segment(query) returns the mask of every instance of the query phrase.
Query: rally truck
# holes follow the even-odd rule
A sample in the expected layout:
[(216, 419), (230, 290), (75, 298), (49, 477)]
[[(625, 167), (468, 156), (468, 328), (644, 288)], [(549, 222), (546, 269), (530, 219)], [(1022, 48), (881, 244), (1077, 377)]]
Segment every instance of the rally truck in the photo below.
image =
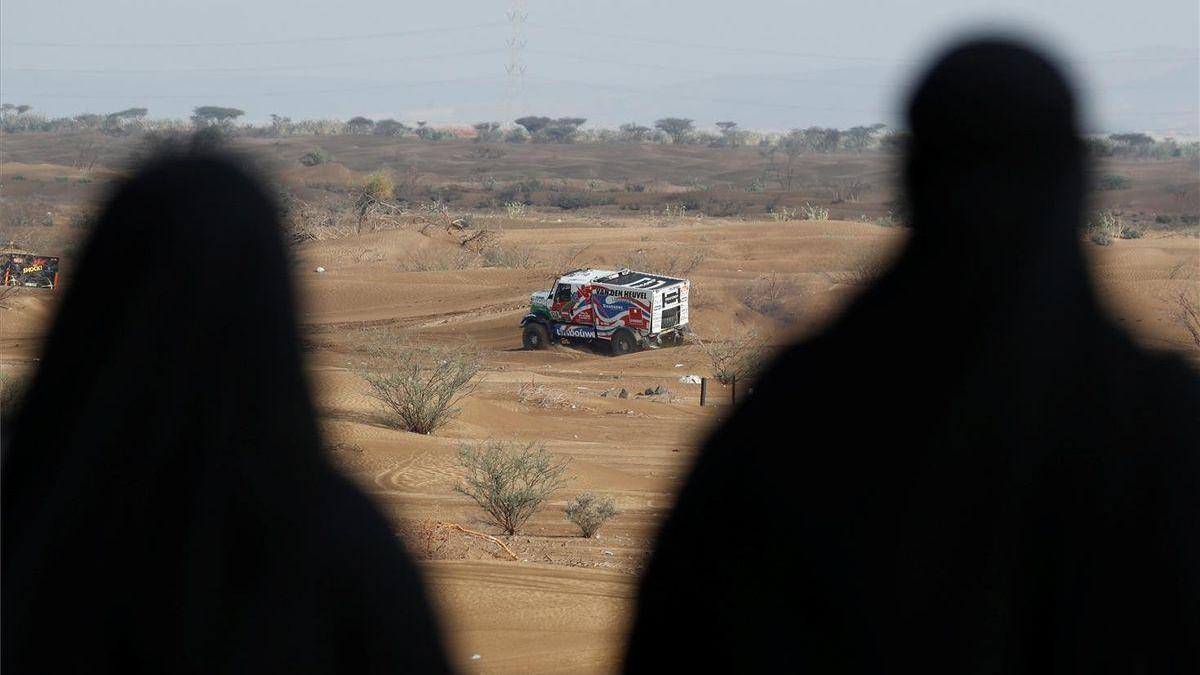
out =
[(521, 321), (524, 349), (543, 349), (553, 341), (610, 343), (612, 354), (618, 355), (682, 340), (688, 328), (688, 280), (624, 269), (617, 270), (577, 269), (560, 276), (550, 290), (531, 293), (530, 311)]

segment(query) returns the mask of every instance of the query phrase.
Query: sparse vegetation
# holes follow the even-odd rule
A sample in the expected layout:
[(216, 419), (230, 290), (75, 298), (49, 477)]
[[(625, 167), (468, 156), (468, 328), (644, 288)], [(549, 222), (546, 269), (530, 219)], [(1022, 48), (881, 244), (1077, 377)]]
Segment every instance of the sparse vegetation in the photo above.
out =
[(375, 340), (363, 346), (371, 358), (371, 363), (359, 372), (368, 385), (368, 394), (383, 405), (391, 425), (414, 433), (429, 434), (440, 428), (459, 413), (458, 403), (476, 388), (478, 374), (482, 368), (481, 357), (471, 349), (429, 345), (417, 346), (403, 344), (396, 346), (382, 340)]
[(765, 341), (754, 331), (748, 330), (737, 333), (730, 337), (707, 340), (702, 338), (694, 331), (688, 339), (699, 347), (708, 360), (714, 377), (721, 383), (727, 385), (737, 380), (742, 380), (754, 377), (765, 363), (768, 351)]
[(565, 507), (565, 518), (579, 527), (584, 538), (592, 538), (604, 523), (620, 513), (611, 497), (584, 492), (579, 495)]
[(467, 496), (483, 509), (494, 524), (510, 536), (515, 534), (555, 491), (565, 485), (568, 460), (555, 458), (538, 442), (517, 443), (489, 439), (479, 443), (460, 445), (458, 453), (458, 463), (465, 475), (455, 487), (456, 492)]
[(830, 214), (829, 209), (825, 207), (817, 205), (813, 205), (806, 202), (801, 208), (801, 212), (804, 220), (813, 221), (828, 221)]
[(302, 155), (299, 162), (305, 166), (315, 166), (325, 164), (330, 161), (330, 154), (321, 148), (315, 148)]
[(556, 409), (567, 408), (571, 406), (571, 399), (560, 391), (532, 381), (519, 385), (517, 392), (518, 401), (527, 406), (543, 409)]
[(1200, 295), (1194, 287), (1180, 290), (1175, 297), (1175, 313), (1174, 317), (1177, 323), (1184, 327), (1191, 339), (1192, 345), (1195, 349), (1200, 350)]
[(792, 318), (794, 302), (800, 297), (800, 289), (791, 278), (777, 274), (770, 274), (757, 277), (742, 289), (739, 298), (747, 307), (766, 316), (785, 321)]

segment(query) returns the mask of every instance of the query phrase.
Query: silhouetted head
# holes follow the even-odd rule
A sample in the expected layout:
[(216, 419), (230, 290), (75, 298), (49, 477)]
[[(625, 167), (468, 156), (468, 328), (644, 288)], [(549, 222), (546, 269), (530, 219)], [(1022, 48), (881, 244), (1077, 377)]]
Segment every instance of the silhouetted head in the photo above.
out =
[[(275, 206), (259, 182), (228, 158), (175, 156), (150, 163), (120, 185), (105, 208), (76, 269), (5, 453), (3, 470), (4, 542), (5, 608), (21, 612), (29, 631), (48, 630), (48, 622), (73, 624), (93, 620), (145, 627), (145, 618), (113, 615), (114, 607), (172, 606), (178, 619), (189, 602), (220, 603), (219, 590), (194, 581), (202, 574), (220, 575), (226, 539), (241, 531), (267, 542), (306, 516), (303, 508), (325, 471), (301, 362), (288, 266)], [(94, 607), (47, 608), (37, 617), (26, 617), (45, 600), (73, 593)]]
[(1060, 70), (1033, 49), (999, 38), (974, 40), (952, 48), (934, 64), (917, 86), (907, 110), (912, 137), (904, 181), (918, 238), (968, 246), (985, 245), (998, 254), (1024, 252), (1031, 246), (1073, 244), (1082, 209), (1083, 187), (1082, 149), (1078, 137), (1076, 104), (1070, 88)]

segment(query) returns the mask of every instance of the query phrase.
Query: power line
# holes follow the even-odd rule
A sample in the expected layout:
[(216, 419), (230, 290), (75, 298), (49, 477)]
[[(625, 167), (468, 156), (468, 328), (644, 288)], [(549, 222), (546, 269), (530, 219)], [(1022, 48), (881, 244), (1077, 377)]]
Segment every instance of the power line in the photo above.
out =
[(336, 42), (400, 37), (465, 31), (504, 25), (507, 21), (493, 21), (479, 24), (359, 34), (328, 36), (315, 36), (270, 40), (246, 41), (138, 43), (126, 42), (100, 42), (94, 43), (72, 42), (49, 42), (5, 41), (5, 46), (42, 47), (121, 48), (146, 48), (150, 49), (165, 48), (221, 47), (266, 46), (298, 44), (307, 44), (317, 42)]
[[(568, 32), (580, 35), (647, 44), (706, 50), (728, 53), (791, 57), (809, 59), (852, 62), (883, 63), (902, 65), (918, 65), (923, 62), (918, 59), (913, 59), (820, 52), (806, 52), (755, 47), (743, 47), (711, 42), (696, 42), (595, 31), (573, 26), (543, 26), (557, 32)], [(1172, 57), (1167, 56), (1129, 57), (1107, 56), (1118, 52), (1103, 52), (1094, 56), (1065, 60), (1071, 63), (1195, 62), (1200, 59), (1200, 55)]]
[(414, 61), (444, 59), (466, 56), (493, 54), (504, 52), (505, 48), (491, 48), (444, 53), (417, 55), (402, 57), (307, 64), (267, 66), (198, 67), (192, 68), (148, 69), (109, 69), (94, 68), (84, 69), (47, 66), (32, 66), (0, 67), (0, 71), (29, 72), (62, 72), (84, 74), (163, 74), (221, 72), (265, 72), (295, 70), (311, 70), (324, 68), (410, 62)]
[(493, 81), (499, 79), (495, 73), (481, 76), (435, 80), (395, 82), (330, 89), (307, 89), (263, 92), (257, 91), (163, 95), (132, 96), (125, 94), (100, 95), (78, 94), (43, 93), (14, 94), (8, 91), (2, 92), (5, 98), (33, 99), (38, 98), (104, 100), (123, 99), (146, 100), (244, 98), (321, 94), (332, 94), (409, 87), (434, 86), (438, 85)]

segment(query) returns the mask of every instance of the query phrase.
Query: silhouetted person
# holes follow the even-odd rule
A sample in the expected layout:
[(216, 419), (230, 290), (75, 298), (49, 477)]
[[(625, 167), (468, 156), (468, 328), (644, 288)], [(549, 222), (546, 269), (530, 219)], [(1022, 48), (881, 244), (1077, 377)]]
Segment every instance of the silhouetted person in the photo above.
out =
[(379, 512), (329, 464), (323, 454), (300, 353), (292, 285), (274, 203), (258, 184), (228, 159), (177, 156), (150, 164), (119, 188), (99, 221), (68, 288), (3, 461), (3, 672), (174, 673), (440, 672), (448, 669), (418, 575)]
[(1200, 672), (1200, 555), (1200, 392), (1196, 375), (1173, 357), (1146, 355), (1104, 317), (1091, 290), (1079, 239), (1086, 180), (1072, 94), (1058, 70), (1033, 51), (999, 39), (970, 42), (950, 51), (924, 76), (908, 108), (912, 137), (904, 174), (913, 234), (897, 265), (825, 332), (788, 350), (759, 381), (755, 393), (708, 441), (667, 522), (642, 585), (627, 663), (629, 672), (958, 672)]

